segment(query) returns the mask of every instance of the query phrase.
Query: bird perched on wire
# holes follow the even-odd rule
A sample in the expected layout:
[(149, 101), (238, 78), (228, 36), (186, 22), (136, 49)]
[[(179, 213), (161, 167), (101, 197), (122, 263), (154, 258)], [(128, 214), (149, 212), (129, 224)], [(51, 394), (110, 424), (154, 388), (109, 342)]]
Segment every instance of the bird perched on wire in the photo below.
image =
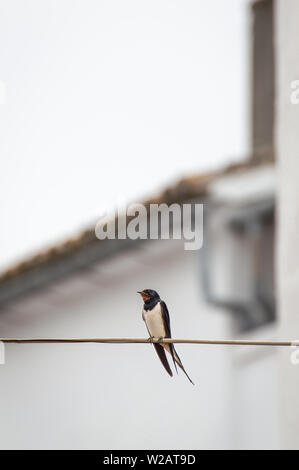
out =
[[(144, 302), (142, 313), (142, 317), (145, 322), (150, 338), (158, 338), (162, 341), (162, 338), (171, 338), (170, 318), (168, 310), (165, 302), (161, 300), (159, 294), (154, 290), (150, 289), (146, 289), (138, 292), (141, 295)], [(190, 382), (195, 385), (185, 370), (181, 361), (174, 347), (173, 343), (162, 343), (153, 343), (155, 349), (164, 367), (170, 376), (173, 375), (165, 353), (166, 349), (171, 356), (176, 370), (177, 372), (177, 365), (180, 367), (187, 377)]]

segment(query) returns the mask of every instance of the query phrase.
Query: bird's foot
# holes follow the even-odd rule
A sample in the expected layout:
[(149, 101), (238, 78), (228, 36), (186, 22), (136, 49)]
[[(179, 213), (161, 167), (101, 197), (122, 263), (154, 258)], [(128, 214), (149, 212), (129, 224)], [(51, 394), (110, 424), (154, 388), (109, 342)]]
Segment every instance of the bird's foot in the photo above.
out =
[(163, 341), (164, 339), (164, 337), (160, 337), (150, 336), (147, 341), (151, 343), (155, 342), (152, 340), (156, 340), (154, 341), (159, 343)]

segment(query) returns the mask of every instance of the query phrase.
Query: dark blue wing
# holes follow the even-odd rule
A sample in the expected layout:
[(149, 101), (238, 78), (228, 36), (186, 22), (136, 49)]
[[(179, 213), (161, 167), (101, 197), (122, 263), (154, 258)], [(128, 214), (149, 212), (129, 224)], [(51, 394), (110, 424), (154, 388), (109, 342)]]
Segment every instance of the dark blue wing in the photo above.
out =
[[(170, 315), (169, 317), (169, 314), (168, 309), (166, 304), (163, 300), (159, 303), (161, 304), (161, 308), (164, 325), (165, 330), (166, 334), (165, 338), (171, 338)], [(175, 355), (174, 345), (171, 343), (169, 343), (169, 348), (173, 361), (177, 373), (178, 373), (176, 364)]]
[(171, 338), (171, 331), (170, 322), (170, 318), (166, 303), (164, 301), (160, 301), (162, 314), (166, 335), (167, 338)]

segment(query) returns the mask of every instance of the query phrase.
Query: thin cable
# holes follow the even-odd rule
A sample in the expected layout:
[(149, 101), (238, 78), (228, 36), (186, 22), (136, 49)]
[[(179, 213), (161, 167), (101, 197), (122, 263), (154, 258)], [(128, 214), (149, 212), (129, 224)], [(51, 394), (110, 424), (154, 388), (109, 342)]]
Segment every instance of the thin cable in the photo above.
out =
[(268, 341), (246, 340), (227, 340), (219, 339), (215, 340), (205, 339), (182, 339), (164, 338), (162, 339), (154, 338), (150, 340), (145, 338), (0, 338), (0, 342), (7, 343), (15, 343), (19, 344), (30, 343), (100, 343), (117, 344), (140, 343), (173, 343), (191, 344), (214, 345), (262, 346), (271, 346), (275, 347), (286, 346), (299, 346), (299, 341), (297, 340), (289, 341), (291, 340), (283, 341)]

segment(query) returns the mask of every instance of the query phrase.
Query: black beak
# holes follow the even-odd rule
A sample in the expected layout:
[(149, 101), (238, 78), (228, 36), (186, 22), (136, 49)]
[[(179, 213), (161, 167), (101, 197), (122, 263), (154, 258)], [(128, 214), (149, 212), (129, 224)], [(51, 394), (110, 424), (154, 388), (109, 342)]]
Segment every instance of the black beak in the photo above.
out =
[(137, 291), (138, 294), (142, 294), (142, 292), (141, 291)]

